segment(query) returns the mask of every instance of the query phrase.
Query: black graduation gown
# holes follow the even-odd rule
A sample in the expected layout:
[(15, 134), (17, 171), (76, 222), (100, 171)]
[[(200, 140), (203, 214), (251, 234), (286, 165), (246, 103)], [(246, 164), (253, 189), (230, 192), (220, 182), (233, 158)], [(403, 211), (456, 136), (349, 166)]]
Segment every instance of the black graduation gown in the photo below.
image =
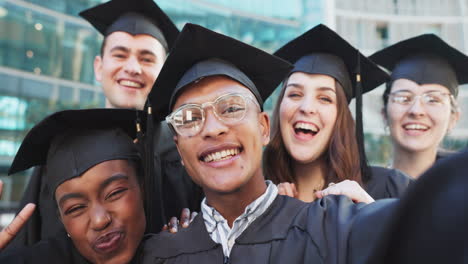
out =
[[(200, 205), (204, 195), (202, 189), (193, 183), (193, 182), (186, 172), (180, 161), (181, 160), (172, 137), (172, 133), (164, 121), (161, 125), (161, 131), (158, 137), (159, 141), (155, 139), (155, 166), (160, 166), (162, 170), (162, 174), (161, 179), (164, 210), (164, 215), (168, 218), (175, 216), (179, 217), (183, 208), (188, 208), (192, 211), (200, 211)], [(42, 177), (43, 173), (42, 166), (35, 167), (18, 208), (22, 208), (28, 203), (35, 203), (37, 206), (33, 215), (30, 219), (7, 248), (15, 248), (27, 245), (32, 245), (42, 240), (54, 237), (59, 232), (64, 231), (63, 226), (58, 217), (55, 201), (51, 192)], [(165, 219), (167, 224), (169, 219)]]
[[(211, 239), (207, 231), (201, 213), (196, 217), (189, 228), (180, 230), (175, 234), (164, 232), (154, 235), (145, 242), (143, 252), (143, 263), (147, 264), (178, 263), (254, 263), (258, 264), (265, 263), (358, 263), (347, 254), (353, 250), (354, 245), (348, 243), (355, 241), (360, 242), (364, 240), (356, 239), (350, 240), (348, 236), (352, 233), (353, 221), (359, 214), (376, 214), (382, 211), (386, 213), (393, 211), (396, 200), (382, 200), (369, 205), (359, 204), (353, 204), (346, 196), (329, 196), (312, 203), (307, 203), (285, 196), (279, 195), (265, 213), (255, 220), (236, 240), (228, 259), (224, 257), (222, 247)], [(385, 225), (386, 220), (374, 217), (379, 220), (371, 223), (374, 230)], [(358, 255), (371, 249), (358, 245), (352, 256)], [(364, 235), (372, 236), (373, 232)]]
[[(7, 250), (0, 252), (0, 263), (5, 264), (41, 264), (45, 263), (50, 264), (92, 264), (81, 255), (73, 244), (71, 239), (67, 236), (65, 232), (60, 232), (49, 239), (43, 240), (31, 246)], [(137, 264), (141, 262), (141, 253), (142, 249), (140, 245), (133, 259), (129, 264)]]
[(75, 264), (86, 264), (90, 263), (76, 250), (70, 238), (67, 237), (66, 233), (61, 232), (53, 237), (46, 240), (42, 240), (32, 246), (12, 249), (3, 251), (0, 254), (0, 263), (5, 264), (24, 264), (37, 263), (60, 264), (64, 263)]
[(375, 166), (371, 166), (372, 176), (368, 182), (364, 184), (364, 188), (368, 194), (376, 200), (387, 198), (400, 198), (405, 192), (408, 187), (413, 183), (413, 179), (408, 176), (402, 172), (398, 170)]

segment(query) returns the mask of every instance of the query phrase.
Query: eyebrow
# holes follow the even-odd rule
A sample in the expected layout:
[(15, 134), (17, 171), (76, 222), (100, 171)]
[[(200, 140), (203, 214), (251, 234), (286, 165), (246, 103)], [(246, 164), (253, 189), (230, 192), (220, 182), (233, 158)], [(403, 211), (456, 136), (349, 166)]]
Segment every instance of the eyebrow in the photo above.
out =
[[(119, 174), (116, 174), (103, 181), (99, 186), (99, 190), (102, 190), (113, 182), (120, 180), (124, 180), (122, 179), (128, 180), (128, 176), (123, 174)], [(77, 198), (83, 198), (86, 196), (81, 193), (76, 193), (70, 193), (66, 194), (59, 199), (59, 205), (62, 206), (62, 204), (66, 201), (70, 199)]]
[(127, 48), (123, 46), (117, 46), (113, 47), (110, 51), (111, 52), (115, 51), (119, 51), (128, 52), (126, 53), (130, 52), (130, 49)]
[(119, 173), (117, 174), (116, 174), (103, 181), (99, 186), (99, 190), (102, 190), (113, 182), (120, 180), (128, 180), (128, 176), (120, 173)]
[[(302, 84), (298, 83), (288, 83), (286, 87), (291, 87), (289, 86), (297, 88), (304, 89), (304, 86)], [(333, 89), (334, 88), (324, 86), (322, 87), (317, 88), (318, 90), (323, 91), (331, 91), (335, 93), (337, 92)]]
[[(122, 51), (128, 53), (132, 50), (128, 48), (123, 46), (114, 46), (110, 51), (110, 52), (117, 51)], [(146, 49), (142, 49), (144, 50), (138, 50), (138, 54), (141, 56), (147, 55), (151, 55), (157, 57), (155, 53), (153, 51)]]

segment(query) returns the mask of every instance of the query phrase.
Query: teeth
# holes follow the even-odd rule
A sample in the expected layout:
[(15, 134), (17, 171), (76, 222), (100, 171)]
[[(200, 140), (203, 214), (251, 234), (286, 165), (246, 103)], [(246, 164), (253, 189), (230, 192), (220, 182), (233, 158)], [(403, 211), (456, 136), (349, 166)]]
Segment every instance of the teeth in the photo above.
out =
[(410, 125), (405, 125), (405, 127), (403, 128), (410, 130), (426, 130), (430, 127), (424, 125), (416, 124), (408, 124)]
[(299, 122), (297, 123), (296, 124), (294, 128), (297, 129), (309, 130), (313, 132), (318, 132), (317, 126), (316, 128), (314, 125), (307, 123)]
[(131, 87), (140, 88), (143, 86), (139, 83), (128, 80), (121, 80), (119, 83), (120, 85), (127, 86)]
[(219, 161), (227, 159), (238, 154), (239, 153), (239, 149), (235, 148), (236, 149), (229, 149), (211, 153), (207, 155), (203, 158), (204, 162), (208, 162)]

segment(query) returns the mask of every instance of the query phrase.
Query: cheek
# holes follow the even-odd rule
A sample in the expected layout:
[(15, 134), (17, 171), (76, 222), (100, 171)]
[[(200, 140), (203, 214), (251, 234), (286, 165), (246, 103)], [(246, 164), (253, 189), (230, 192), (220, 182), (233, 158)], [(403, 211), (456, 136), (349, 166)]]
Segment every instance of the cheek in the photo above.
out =
[(279, 116), (280, 124), (290, 119), (294, 113), (296, 108), (295, 104), (286, 99), (283, 99), (282, 103), (280, 105), (279, 112)]

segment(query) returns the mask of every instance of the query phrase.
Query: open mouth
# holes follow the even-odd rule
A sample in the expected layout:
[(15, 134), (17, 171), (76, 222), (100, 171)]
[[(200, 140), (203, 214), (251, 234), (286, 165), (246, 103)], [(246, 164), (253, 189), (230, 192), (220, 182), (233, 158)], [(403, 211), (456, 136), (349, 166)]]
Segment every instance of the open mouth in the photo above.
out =
[(132, 88), (143, 88), (143, 83), (135, 81), (127, 80), (128, 79), (123, 79), (118, 81), (119, 85), (120, 85)]
[(429, 128), (430, 127), (422, 124), (407, 124), (403, 126), (403, 129), (410, 131), (427, 131)]
[(241, 147), (228, 147), (230, 148), (219, 149), (212, 151), (207, 152), (200, 155), (199, 159), (203, 162), (208, 163), (221, 161), (230, 159), (240, 154), (243, 150)]
[(320, 130), (318, 127), (313, 124), (309, 123), (302, 122), (298, 122), (294, 124), (294, 130), (296, 134), (296, 135), (303, 136), (315, 136)]

